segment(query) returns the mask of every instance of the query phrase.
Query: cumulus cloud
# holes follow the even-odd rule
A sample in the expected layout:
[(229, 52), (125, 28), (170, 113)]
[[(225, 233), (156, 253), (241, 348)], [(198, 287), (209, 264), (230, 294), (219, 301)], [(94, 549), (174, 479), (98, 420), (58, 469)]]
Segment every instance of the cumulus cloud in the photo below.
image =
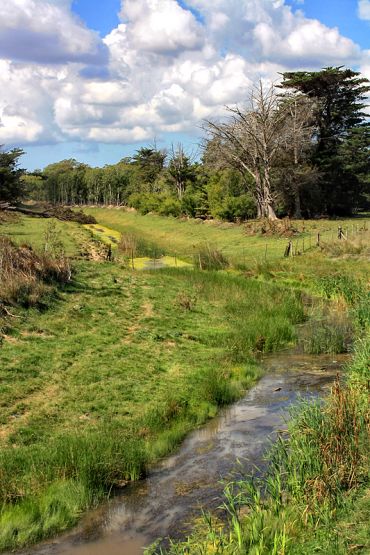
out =
[(31, 143), (67, 140), (124, 143), (149, 140), (164, 133), (194, 130), (203, 118), (216, 117), (224, 113), (224, 104), (242, 103), (249, 87), (259, 76), (275, 80), (278, 71), (293, 67), (310, 69), (326, 65), (361, 63), (368, 69), (370, 57), (352, 41), (340, 35), (338, 29), (327, 27), (317, 20), (306, 18), (302, 11), (295, 11), (282, 0), (189, 0), (180, 4), (179, 0), (123, 0), (120, 15), (121, 23), (102, 40), (73, 15), (69, 0), (8, 0), (0, 5), (0, 101), (0, 143)]
[(183, 50), (190, 50), (197, 49), (202, 45), (204, 38), (203, 30), (191, 12), (181, 7), (176, 0), (125, 0), (120, 14), (122, 19), (127, 22), (128, 39), (134, 48), (141, 50), (166, 54), (171, 54)]
[(0, 3), (0, 56), (8, 59), (42, 63), (65, 63), (70, 61), (88, 63), (103, 63), (107, 58), (107, 50), (96, 32), (88, 29), (70, 12), (70, 2), (61, 0), (9, 0)]

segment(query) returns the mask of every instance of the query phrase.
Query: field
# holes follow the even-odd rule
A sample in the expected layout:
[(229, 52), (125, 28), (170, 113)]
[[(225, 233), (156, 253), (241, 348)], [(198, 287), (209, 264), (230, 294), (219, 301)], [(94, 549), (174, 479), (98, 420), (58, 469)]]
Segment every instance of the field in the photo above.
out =
[[(90, 230), (74, 223), (56, 222), (59, 238), (68, 254), (74, 258), (73, 280), (58, 291), (47, 307), (11, 308), (15, 317), (7, 320), (2, 333), (0, 375), (0, 493), (2, 505), (0, 520), (0, 549), (17, 548), (59, 532), (75, 523), (83, 511), (95, 504), (113, 488), (121, 488), (130, 480), (144, 474), (148, 466), (174, 449), (188, 431), (216, 414), (219, 407), (238, 398), (259, 376), (258, 353), (269, 352), (294, 344), (297, 338), (296, 326), (308, 317), (304, 302), (307, 292), (314, 297), (318, 320), (325, 303), (319, 299), (336, 299), (337, 314), (346, 312), (366, 289), (368, 238), (365, 219), (340, 223), (353, 232), (353, 242), (334, 241), (338, 223), (325, 221), (305, 223), (305, 232), (294, 239), (308, 244), (311, 235), (311, 249), (300, 256), (284, 259), (283, 254), (288, 238), (248, 236), (242, 227), (139, 215), (117, 209), (87, 209), (94, 216), (107, 235), (119, 240), (120, 234), (133, 234), (141, 239), (146, 249), (178, 257), (191, 263), (204, 242), (221, 250), (232, 264), (228, 271), (204, 271), (191, 266), (148, 271), (132, 271), (126, 259), (117, 254), (113, 263), (91, 253), (99, 253), (99, 243)], [(0, 226), (0, 232), (20, 244), (26, 242), (39, 250), (45, 241), (49, 221), (24, 217), (18, 221)], [(319, 231), (324, 239), (320, 249), (313, 246), (314, 237)], [(296, 222), (296, 228), (301, 229), (304, 222)], [(335, 340), (329, 336), (329, 349)]]

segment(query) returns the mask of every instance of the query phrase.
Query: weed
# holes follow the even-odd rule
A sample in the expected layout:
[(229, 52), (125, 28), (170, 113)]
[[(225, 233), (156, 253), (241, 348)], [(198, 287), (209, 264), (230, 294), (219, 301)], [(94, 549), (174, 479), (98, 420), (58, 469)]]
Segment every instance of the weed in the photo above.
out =
[(197, 302), (197, 297), (194, 295), (190, 295), (184, 292), (180, 292), (177, 296), (174, 304), (181, 309), (186, 310), (190, 310), (188, 311), (194, 310)]

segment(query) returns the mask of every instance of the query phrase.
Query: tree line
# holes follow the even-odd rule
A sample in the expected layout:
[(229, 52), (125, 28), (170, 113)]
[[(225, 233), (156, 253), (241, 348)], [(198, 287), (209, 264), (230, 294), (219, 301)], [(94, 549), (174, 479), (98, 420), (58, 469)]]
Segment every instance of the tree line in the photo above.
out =
[(133, 156), (102, 168), (89, 166), (72, 159), (50, 164), (43, 171), (22, 172), (17, 164), (23, 150), (0, 151), (0, 200), (13, 200), (25, 196), (35, 200), (67, 205), (124, 205), (134, 207), (144, 214), (152, 211), (164, 215), (218, 218), (233, 221), (257, 217), (273, 219), (280, 217), (344, 216), (369, 208), (370, 160), (370, 126), (365, 110), (365, 99), (370, 90), (369, 81), (353, 70), (340, 67), (329, 67), (317, 72), (300, 71), (283, 73), (278, 85), (266, 85), (261, 81), (249, 91), (244, 106), (229, 106), (224, 120), (205, 120), (201, 160), (194, 160), (181, 143), (167, 151), (150, 146), (140, 148)]

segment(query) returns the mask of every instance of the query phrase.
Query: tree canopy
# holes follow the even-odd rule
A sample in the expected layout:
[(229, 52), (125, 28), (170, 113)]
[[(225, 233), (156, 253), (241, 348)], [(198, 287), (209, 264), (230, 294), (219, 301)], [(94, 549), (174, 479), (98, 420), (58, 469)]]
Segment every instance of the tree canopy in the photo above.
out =
[(370, 207), (370, 124), (366, 115), (366, 99), (370, 89), (370, 82), (355, 71), (339, 67), (329, 67), (318, 71), (285, 72), (278, 88), (260, 83), (246, 93), (244, 105), (228, 107), (228, 117), (221, 120), (211, 119), (205, 123), (206, 134), (202, 159), (197, 161), (181, 144), (167, 152), (152, 145), (139, 148), (132, 157), (122, 158), (118, 163), (99, 167), (91, 167), (72, 158), (48, 165), (44, 170), (24, 174), (18, 165), (22, 149), (0, 150), (0, 201), (14, 201), (26, 193), (29, 198), (63, 204), (129, 205), (145, 213), (153, 211), (166, 215), (178, 216), (182, 214), (202, 218), (215, 217), (233, 221), (257, 216), (272, 218), (284, 216), (307, 217), (345, 215)]

